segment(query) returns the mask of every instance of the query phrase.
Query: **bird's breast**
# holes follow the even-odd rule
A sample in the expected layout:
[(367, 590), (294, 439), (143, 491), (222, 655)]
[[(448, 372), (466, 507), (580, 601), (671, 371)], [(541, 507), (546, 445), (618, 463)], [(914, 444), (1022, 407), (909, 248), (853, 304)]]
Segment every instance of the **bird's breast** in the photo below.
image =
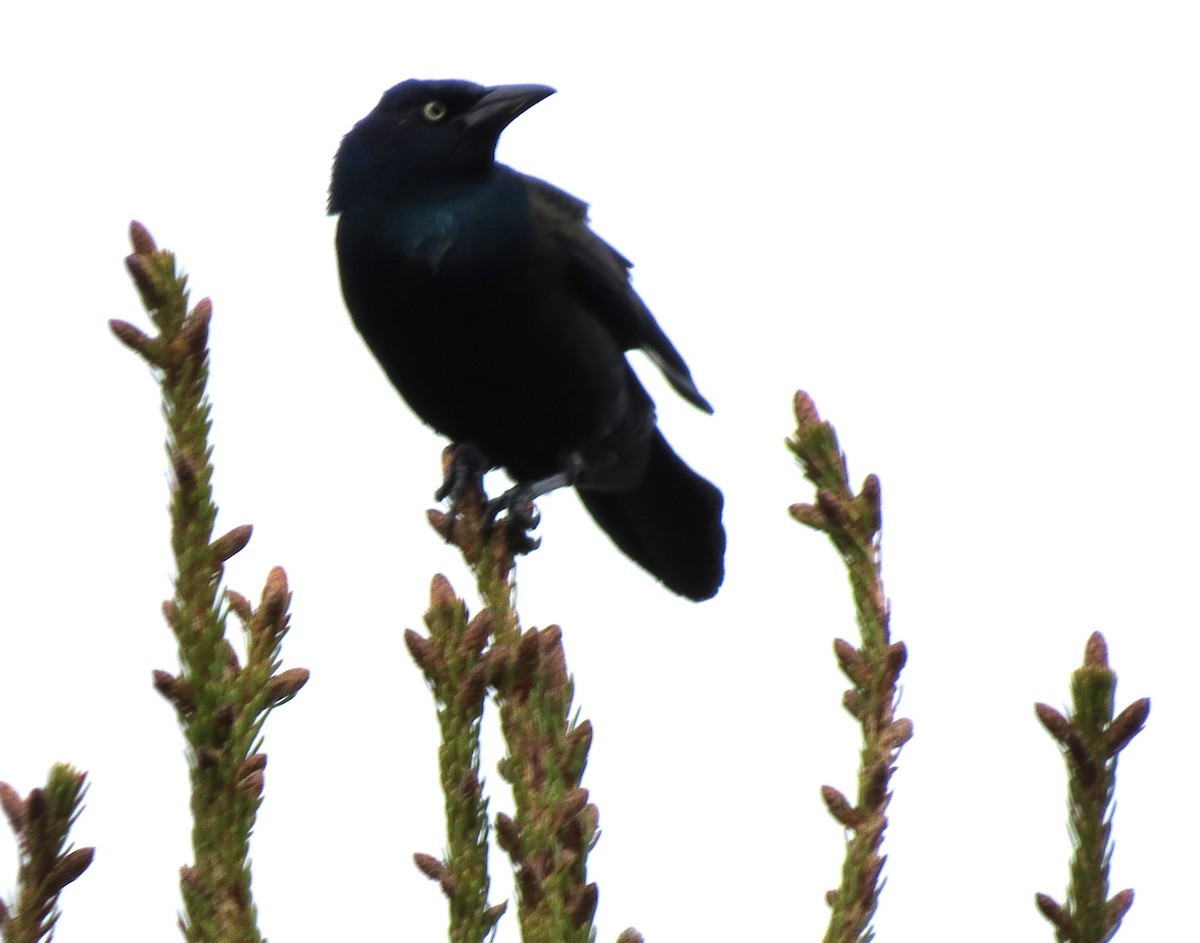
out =
[(508, 278), (528, 257), (534, 238), (528, 206), (522, 201), (510, 198), (502, 190), (497, 193), (489, 191), (460, 193), (456, 198), (422, 201), (398, 207), (384, 219), (383, 244), (395, 246), (403, 257), (403, 273), (406, 278), (453, 290), (457, 287), (471, 287)]

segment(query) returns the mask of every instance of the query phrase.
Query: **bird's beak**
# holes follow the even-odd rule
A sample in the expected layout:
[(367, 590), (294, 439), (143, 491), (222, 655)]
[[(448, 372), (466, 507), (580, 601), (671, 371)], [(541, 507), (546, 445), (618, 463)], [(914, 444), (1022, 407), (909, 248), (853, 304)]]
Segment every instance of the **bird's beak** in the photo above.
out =
[(483, 97), (462, 115), (462, 120), (467, 128), (485, 130), (497, 135), (513, 120), (531, 107), (554, 93), (555, 89), (547, 86), (530, 84), (495, 86), (487, 89)]

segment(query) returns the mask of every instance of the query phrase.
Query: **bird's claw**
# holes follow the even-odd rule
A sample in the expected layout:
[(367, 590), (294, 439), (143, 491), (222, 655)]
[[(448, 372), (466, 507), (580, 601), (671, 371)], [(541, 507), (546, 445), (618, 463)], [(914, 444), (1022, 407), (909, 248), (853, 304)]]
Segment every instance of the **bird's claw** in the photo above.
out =
[(452, 507), (457, 506), (466, 489), (480, 480), (484, 471), (488, 468), (488, 462), (480, 449), (470, 443), (460, 443), (454, 446), (453, 453), (447, 464), (443, 481), (435, 493), (435, 500), (442, 501), (449, 497)]
[(488, 463), (482, 451), (471, 443), (457, 443), (445, 448), (443, 455), (443, 481), (435, 492), (435, 499), (439, 502), (449, 499), (448, 511), (435, 526), (447, 543), (455, 543), (456, 523), (462, 519), (464, 509), (479, 501), (482, 494), (482, 477), (488, 468)]
[(526, 554), (537, 548), (541, 543), (540, 539), (531, 537), (529, 531), (535, 529), (540, 521), (540, 515), (527, 488), (516, 486), (503, 494), (486, 502), (483, 515), (483, 532), (485, 539), (489, 538), (500, 514), (505, 513), (504, 519), (498, 523), (504, 528), (508, 544), (514, 554)]

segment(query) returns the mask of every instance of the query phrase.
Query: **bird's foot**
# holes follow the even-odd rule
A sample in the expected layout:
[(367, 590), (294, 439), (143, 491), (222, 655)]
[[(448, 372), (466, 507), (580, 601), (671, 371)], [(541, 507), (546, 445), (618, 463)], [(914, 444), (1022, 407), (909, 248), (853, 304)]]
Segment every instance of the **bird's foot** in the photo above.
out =
[[(487, 501), (484, 507), (482, 527), (485, 540), (489, 537), (494, 527), (498, 525), (504, 528), (506, 542), (513, 554), (528, 554), (540, 545), (540, 539), (531, 537), (529, 531), (535, 529), (540, 521), (540, 515), (534, 503), (536, 492), (528, 486), (519, 484), (497, 497)], [(503, 512), (503, 520), (496, 520)]]
[(449, 497), (452, 508), (458, 505), (469, 488), (480, 488), (482, 475), (491, 466), (480, 448), (471, 443), (460, 443), (453, 446), (448, 461), (444, 461), (444, 480), (435, 493), (435, 499), (439, 502)]
[(460, 522), (477, 529), (477, 536), (486, 542), (500, 526), (509, 555), (529, 553), (541, 543), (528, 534), (539, 524), (540, 516), (533, 502), (542, 493), (537, 484), (519, 484), (493, 499), (487, 499), (483, 489), (482, 475), (493, 466), (480, 449), (472, 443), (459, 443), (449, 447), (443, 455), (444, 480), (434, 495), (438, 501), (449, 500), (448, 511), (435, 515), (435, 527), (447, 542), (461, 545), (462, 534), (458, 528)]
[(483, 500), (482, 476), (491, 466), (480, 448), (470, 443), (462, 443), (449, 446), (443, 451), (443, 481), (435, 493), (435, 499), (440, 502), (449, 498), (449, 507), (445, 514), (438, 513), (435, 527), (447, 543), (456, 543), (455, 530), (457, 523), (471, 507), (479, 508)]

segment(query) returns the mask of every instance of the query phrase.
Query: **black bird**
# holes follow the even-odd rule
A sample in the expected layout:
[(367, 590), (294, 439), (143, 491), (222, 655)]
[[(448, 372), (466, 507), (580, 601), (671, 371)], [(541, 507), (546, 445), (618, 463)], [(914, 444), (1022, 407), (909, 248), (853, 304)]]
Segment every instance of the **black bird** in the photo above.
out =
[(558, 486), (573, 485), (590, 514), (623, 552), (677, 593), (698, 601), (713, 596), (723, 580), (722, 493), (678, 458), (657, 428), (654, 405), (625, 358), (625, 351), (643, 349), (680, 395), (707, 413), (713, 410), (695, 387), (686, 364), (628, 282), (630, 262), (589, 230), (586, 204), (565, 192), (494, 161), (498, 136), (513, 119), (555, 91), (540, 85), (481, 86), (470, 82), (408, 80), (388, 90), (375, 108), (344, 136), (334, 161), (328, 211), (339, 218), (336, 241), (343, 296), (355, 324), (396, 388), (421, 419), (456, 443), (472, 445), (487, 467), (503, 467), (518, 485), (505, 496), (510, 509)]

